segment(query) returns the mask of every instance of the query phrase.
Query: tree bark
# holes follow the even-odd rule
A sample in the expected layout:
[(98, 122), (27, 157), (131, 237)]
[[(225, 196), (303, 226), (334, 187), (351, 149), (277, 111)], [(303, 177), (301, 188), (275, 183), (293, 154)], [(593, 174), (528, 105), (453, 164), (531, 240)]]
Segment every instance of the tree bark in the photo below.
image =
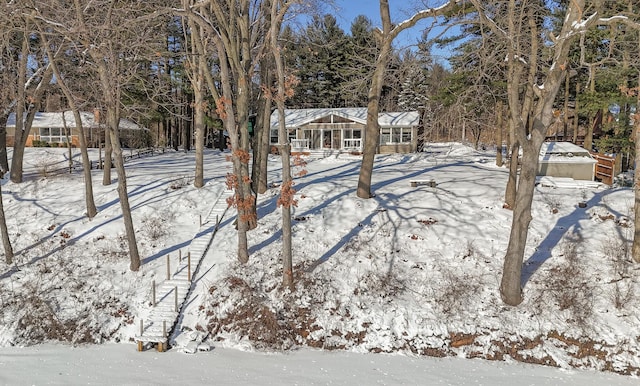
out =
[(277, 85), (277, 95), (275, 99), (277, 106), (280, 119), (278, 120), (279, 143), (279, 147), (282, 163), (282, 180), (280, 204), (282, 208), (282, 231), (283, 275), (283, 287), (294, 290), (292, 255), (292, 231), (291, 206), (295, 204), (293, 197), (295, 191), (292, 187), (293, 183), (291, 173), (291, 148), (287, 131), (285, 119), (285, 109), (286, 87), (285, 70), (278, 42), (278, 38), (283, 17), (288, 5), (281, 9), (278, 6), (278, 1), (274, 1), (271, 5), (270, 21), (270, 44), (276, 69)]
[[(114, 145), (113, 150), (116, 171), (118, 178), (118, 184), (117, 189), (123, 215), (125, 230), (129, 248), (130, 266), (131, 271), (138, 271), (141, 264), (140, 256), (138, 251), (137, 244), (130, 206), (128, 199), (128, 195), (126, 179), (126, 175), (122, 150), (119, 141), (118, 129), (109, 129), (109, 134)], [(117, 123), (120, 123), (118, 118)]]
[[(80, 113), (73, 94), (67, 85), (64, 78), (59, 70), (56, 62), (49, 48), (45, 33), (41, 33), (41, 37), (44, 43), (46, 52), (54, 74), (56, 78), (56, 82), (67, 99), (69, 106), (73, 112), (74, 117), (78, 131), (79, 142), (83, 167), (83, 174), (85, 186), (85, 204), (88, 218), (93, 218), (97, 214), (97, 210), (94, 199), (92, 185), (91, 162), (88, 155), (86, 137)], [(69, 149), (72, 149), (69, 142)]]
[[(199, 188), (204, 187), (204, 148), (205, 126), (205, 114), (204, 110), (205, 106), (204, 93), (204, 74), (206, 63), (202, 62), (206, 60), (203, 55), (197, 55), (196, 49), (196, 45), (192, 43), (193, 54), (193, 59), (191, 63), (192, 73), (190, 77), (194, 94), (194, 111), (195, 145), (195, 170), (194, 187)], [(200, 39), (199, 27), (190, 22), (192, 31), (192, 39)]]
[(502, 153), (503, 139), (503, 106), (502, 101), (498, 101), (496, 107), (497, 122), (496, 123), (496, 164), (499, 168), (503, 166), (503, 157)]
[[(634, 175), (634, 221), (635, 225), (634, 230), (634, 237), (632, 247), (632, 257), (635, 263), (640, 263), (640, 172), (638, 172), (640, 161), (640, 109), (637, 108), (634, 118), (635, 130), (634, 142), (635, 150), (635, 157), (636, 171)], [(640, 74), (638, 74), (638, 83), (636, 91), (636, 106), (640, 108)], [(640, 50), (640, 30), (638, 33), (638, 47)]]
[(111, 185), (112, 181), (111, 175), (112, 163), (112, 158), (113, 150), (112, 139), (109, 133), (109, 129), (108, 127), (104, 129), (104, 149), (103, 172), (103, 179), (102, 183), (105, 187)]
[(7, 133), (6, 128), (6, 124), (8, 119), (8, 115), (4, 114), (0, 118), (0, 173), (4, 174), (9, 171), (9, 167), (7, 151), (7, 146), (6, 135)]
[(3, 203), (2, 198), (1, 184), (0, 187), (0, 231), (2, 239), (5, 256), (5, 261), (8, 265), (13, 263), (14, 254), (12, 246), (10, 240)]
[[(26, 74), (28, 58), (30, 58), (29, 50), (28, 37), (25, 37), (22, 48), (22, 56), (18, 73), (18, 103), (16, 107), (16, 121), (12, 160), (10, 174), (11, 181), (15, 183), (21, 183), (23, 180), (23, 163), (25, 148), (32, 126), (32, 122), (39, 107), (42, 99), (52, 79), (52, 71), (50, 65), (45, 65), (44, 70), (39, 69), (41, 76), (39, 81), (32, 94), (27, 97), (27, 79)], [(25, 112), (24, 105), (28, 98), (30, 102)]]
[(574, 110), (574, 119), (572, 123), (573, 129), (573, 142), (575, 145), (578, 141), (579, 118), (578, 111), (579, 107), (578, 104), (578, 100), (577, 96), (579, 95), (580, 91), (580, 83), (576, 81), (576, 85), (575, 88), (576, 94)]
[(535, 150), (540, 148), (542, 141), (538, 140), (526, 144), (529, 148), (524, 148), (520, 176), (517, 186), (515, 205), (513, 209), (512, 222), (508, 246), (504, 261), (500, 290), (502, 300), (508, 305), (518, 305), (522, 300), (522, 289), (521, 285), (522, 267), (529, 225), (532, 218), (531, 211), (538, 161), (538, 154)]
[(391, 31), (392, 28), (388, 1), (384, 0), (380, 0), (380, 12), (382, 20), (382, 31), (378, 36), (379, 38), (380, 50), (377, 57), (368, 94), (367, 115), (367, 121), (366, 125), (362, 160), (357, 187), (357, 196), (366, 199), (373, 197), (371, 190), (371, 185), (374, 163), (380, 138), (379, 113), (380, 98), (383, 84), (385, 71), (389, 60), (393, 38)]
[(358, 197), (366, 199), (375, 196), (371, 191), (371, 185), (375, 156), (377, 152), (380, 134), (380, 128), (378, 118), (381, 94), (385, 74), (389, 61), (392, 49), (392, 42), (399, 33), (413, 26), (420, 20), (431, 17), (436, 17), (444, 14), (458, 5), (459, 0), (450, 0), (442, 6), (421, 11), (416, 13), (406, 20), (397, 24), (392, 23), (388, 0), (379, 0), (379, 7), (382, 24), (382, 30), (376, 30), (375, 34), (378, 40), (379, 47), (368, 93), (367, 119), (364, 142), (363, 155), (356, 193)]
[[(253, 162), (252, 173), (252, 187), (255, 192), (259, 194), (265, 193), (268, 189), (267, 172), (268, 159), (270, 152), (270, 122), (272, 99), (269, 93), (264, 93), (262, 98), (258, 98), (258, 108), (254, 130)], [(265, 59), (261, 68), (261, 78), (266, 86), (270, 86), (272, 82), (271, 70), (267, 68), (267, 60)]]
[[(540, 51), (538, 48), (541, 43), (538, 21), (540, 17), (536, 8), (514, 0), (509, 0), (507, 9), (506, 26), (500, 27), (498, 23), (503, 21), (490, 20), (479, 0), (472, 1), (481, 19), (498, 37), (504, 38), (507, 43), (507, 95), (509, 103), (510, 128), (514, 130), (515, 138), (523, 153), (520, 175), (517, 185), (511, 232), (504, 262), (500, 291), (501, 297), (506, 304), (514, 306), (522, 302), (522, 265), (531, 215), (531, 209), (540, 149), (548, 128), (555, 119), (553, 112), (554, 103), (560, 87), (566, 75), (566, 66), (571, 45), (576, 38), (594, 22), (593, 18), (583, 21), (584, 0), (576, 0), (567, 4), (565, 17), (557, 38), (554, 42), (552, 55), (553, 61), (543, 69), (539, 68)], [(527, 23), (522, 23), (522, 14), (526, 12)], [(524, 56), (528, 56), (526, 61), (521, 60)]]

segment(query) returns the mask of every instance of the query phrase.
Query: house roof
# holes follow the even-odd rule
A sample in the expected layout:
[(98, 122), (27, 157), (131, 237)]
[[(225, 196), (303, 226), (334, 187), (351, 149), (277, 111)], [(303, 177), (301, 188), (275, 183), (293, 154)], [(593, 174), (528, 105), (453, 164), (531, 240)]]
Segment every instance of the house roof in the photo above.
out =
[(578, 163), (596, 163), (597, 161), (593, 159), (589, 152), (584, 148), (569, 142), (544, 142), (540, 151), (540, 162), (555, 162)]
[[(66, 122), (66, 127), (76, 127), (76, 123), (74, 115), (72, 111), (66, 111), (62, 112), (38, 112), (36, 113), (33, 121), (32, 128), (64, 128)], [(105, 126), (96, 121), (94, 113), (88, 112), (80, 112), (83, 128), (98, 128)], [(144, 130), (146, 129), (129, 120), (124, 118), (120, 120), (120, 129), (139, 130)], [(11, 113), (8, 118), (6, 125), (7, 128), (15, 128), (16, 120), (15, 113)]]
[[(285, 120), (287, 128), (298, 127), (317, 120), (321, 118), (333, 115), (359, 123), (366, 124), (367, 116), (367, 107), (360, 108), (330, 108), (308, 109), (285, 109)], [(384, 112), (379, 114), (378, 121), (381, 127), (410, 127), (419, 124), (419, 113), (416, 111), (408, 112)], [(276, 109), (271, 116), (271, 128), (277, 128), (279, 114)]]

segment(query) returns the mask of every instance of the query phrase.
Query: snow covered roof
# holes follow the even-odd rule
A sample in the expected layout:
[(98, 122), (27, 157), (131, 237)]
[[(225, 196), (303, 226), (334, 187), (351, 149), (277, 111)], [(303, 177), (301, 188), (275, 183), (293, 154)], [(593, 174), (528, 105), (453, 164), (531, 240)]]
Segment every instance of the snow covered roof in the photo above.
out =
[(540, 162), (551, 162), (582, 163), (586, 162), (597, 163), (586, 149), (569, 142), (544, 142), (540, 151)]
[[(285, 109), (285, 121), (287, 127), (298, 127), (325, 117), (333, 115), (350, 120), (357, 123), (366, 124), (367, 116), (367, 107), (359, 108), (329, 108), (307, 109)], [(419, 113), (416, 111), (408, 112), (388, 112), (380, 113), (378, 121), (381, 127), (410, 127), (419, 124)], [(271, 116), (271, 128), (277, 128), (279, 115), (276, 109)]]
[(566, 155), (571, 155), (588, 156), (589, 152), (585, 149), (577, 145), (570, 142), (545, 142), (542, 146), (540, 152), (541, 155), (551, 154)]
[[(38, 112), (36, 113), (33, 121), (32, 128), (64, 128), (66, 122), (66, 127), (76, 127), (76, 123), (74, 115), (72, 111), (66, 111), (62, 112)], [(98, 122), (97, 123), (95, 114), (90, 112), (80, 112), (83, 128), (98, 128), (105, 127)], [(139, 130), (144, 130), (146, 129), (129, 120), (124, 118), (120, 120), (120, 129)], [(16, 120), (15, 113), (11, 113), (8, 118), (6, 125), (7, 128), (15, 128)]]

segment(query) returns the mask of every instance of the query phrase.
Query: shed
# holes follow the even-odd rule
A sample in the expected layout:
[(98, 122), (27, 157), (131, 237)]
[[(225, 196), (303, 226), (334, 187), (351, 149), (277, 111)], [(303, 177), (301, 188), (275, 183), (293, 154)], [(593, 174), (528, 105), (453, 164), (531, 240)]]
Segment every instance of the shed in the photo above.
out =
[(540, 151), (538, 170), (537, 176), (562, 177), (577, 180), (586, 180), (593, 181), (597, 162), (586, 149), (569, 142), (544, 142)]

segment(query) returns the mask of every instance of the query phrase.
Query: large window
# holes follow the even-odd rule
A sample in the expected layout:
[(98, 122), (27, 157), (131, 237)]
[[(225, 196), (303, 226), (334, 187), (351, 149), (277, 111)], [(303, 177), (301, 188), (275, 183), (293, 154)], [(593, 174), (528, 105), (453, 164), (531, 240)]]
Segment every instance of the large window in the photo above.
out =
[(381, 128), (380, 141), (380, 145), (392, 144), (411, 143), (412, 137), (412, 128)]
[[(279, 131), (276, 127), (276, 129), (271, 129), (270, 132), (270, 138), (271, 144), (279, 144)], [(289, 129), (288, 133), (289, 141), (290, 142), (291, 142), (291, 140), (298, 138), (296, 136), (296, 129)]]
[(51, 143), (67, 143), (67, 138), (64, 132), (64, 129), (58, 128), (40, 128), (39, 131), (40, 141)]

